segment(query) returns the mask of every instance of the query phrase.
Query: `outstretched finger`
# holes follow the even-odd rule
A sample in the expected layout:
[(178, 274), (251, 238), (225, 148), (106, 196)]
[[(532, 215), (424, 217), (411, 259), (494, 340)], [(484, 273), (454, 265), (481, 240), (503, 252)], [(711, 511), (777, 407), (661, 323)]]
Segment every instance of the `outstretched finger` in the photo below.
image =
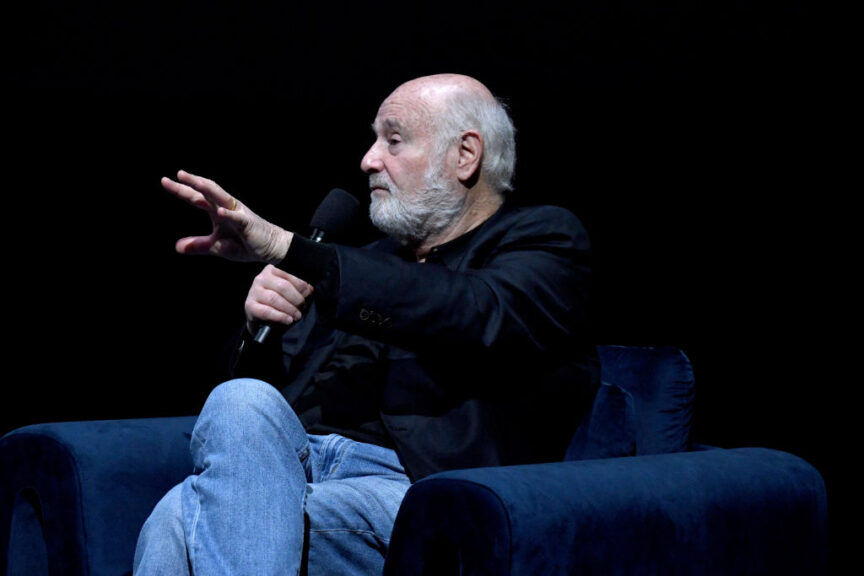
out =
[(213, 253), (214, 241), (212, 236), (193, 236), (179, 239), (175, 244), (175, 249), (179, 254), (190, 255), (203, 255)]
[(192, 205), (205, 210), (213, 210), (214, 208), (207, 200), (204, 195), (193, 188), (170, 179), (171, 178), (163, 177), (161, 183), (164, 189), (173, 195), (183, 200)]
[(221, 207), (232, 211), (237, 209), (238, 204), (237, 200), (216, 183), (212, 180), (202, 177), (180, 170), (177, 175), (178, 181), (188, 186), (198, 192), (215, 208)]

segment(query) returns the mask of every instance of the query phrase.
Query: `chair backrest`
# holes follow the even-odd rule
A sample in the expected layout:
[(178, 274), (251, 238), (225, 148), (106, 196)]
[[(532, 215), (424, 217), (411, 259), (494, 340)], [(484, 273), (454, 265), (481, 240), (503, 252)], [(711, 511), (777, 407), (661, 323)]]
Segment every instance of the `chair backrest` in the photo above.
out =
[(691, 362), (681, 349), (673, 346), (661, 347), (606, 345), (597, 347), (601, 363), (602, 382), (591, 411), (574, 434), (565, 459), (571, 460), (641, 454), (672, 453), (687, 450), (690, 444), (695, 382)]

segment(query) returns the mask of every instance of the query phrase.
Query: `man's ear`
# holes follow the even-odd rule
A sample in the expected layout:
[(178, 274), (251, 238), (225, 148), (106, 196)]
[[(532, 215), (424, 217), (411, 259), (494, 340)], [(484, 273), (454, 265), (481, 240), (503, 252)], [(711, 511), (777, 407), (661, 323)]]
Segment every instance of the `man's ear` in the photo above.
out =
[(473, 184), (479, 176), (483, 156), (484, 144), (482, 136), (475, 130), (468, 130), (462, 134), (459, 145), (459, 153), (457, 165), (457, 176), (460, 181), (469, 186)]

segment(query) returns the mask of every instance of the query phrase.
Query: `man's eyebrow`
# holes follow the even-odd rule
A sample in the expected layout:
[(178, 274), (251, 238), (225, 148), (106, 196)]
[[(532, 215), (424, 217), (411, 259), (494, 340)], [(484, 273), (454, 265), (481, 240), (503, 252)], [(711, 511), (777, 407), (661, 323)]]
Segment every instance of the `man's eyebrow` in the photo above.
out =
[(378, 132), (379, 130), (400, 131), (400, 132), (404, 130), (403, 126), (398, 120), (391, 118), (386, 118), (379, 124), (377, 121), (372, 123), (371, 127), (373, 132)]

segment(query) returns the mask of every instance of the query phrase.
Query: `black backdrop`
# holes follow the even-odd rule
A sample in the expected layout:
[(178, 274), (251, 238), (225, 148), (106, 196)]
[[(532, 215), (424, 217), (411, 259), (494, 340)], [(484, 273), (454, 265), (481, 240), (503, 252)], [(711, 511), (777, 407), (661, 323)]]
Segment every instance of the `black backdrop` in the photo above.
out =
[(826, 478), (837, 516), (843, 512), (837, 441), (841, 425), (836, 343), (844, 338), (829, 322), (841, 314), (833, 262), (837, 224), (826, 215), (829, 141), (822, 131), (837, 107), (823, 43), (830, 35), (804, 2), (586, 2), (565, 3), (394, 3), (236, 3), (232, 6), (203, 2), (91, 3), (29, 2), (3, 10), (5, 282), (8, 338), (0, 432), (39, 421), (193, 414), (216, 381), (223, 343), (242, 322), (242, 301), (257, 267), (176, 255), (172, 244), (181, 236), (208, 231), (206, 217), (162, 192), (158, 179), (182, 169), (213, 178), (260, 213), (289, 227), (302, 228), (328, 189), (341, 186), (365, 201), (365, 180), (358, 163), (371, 141), (370, 123), (380, 102), (400, 81), (445, 70), (475, 75), (510, 105), (519, 133), (516, 185), (522, 202), (564, 204), (582, 217), (594, 241), (596, 261), (598, 343), (679, 344), (694, 362), (698, 386), (696, 434), (699, 441), (722, 445), (763, 445), (791, 451), (814, 463)]

